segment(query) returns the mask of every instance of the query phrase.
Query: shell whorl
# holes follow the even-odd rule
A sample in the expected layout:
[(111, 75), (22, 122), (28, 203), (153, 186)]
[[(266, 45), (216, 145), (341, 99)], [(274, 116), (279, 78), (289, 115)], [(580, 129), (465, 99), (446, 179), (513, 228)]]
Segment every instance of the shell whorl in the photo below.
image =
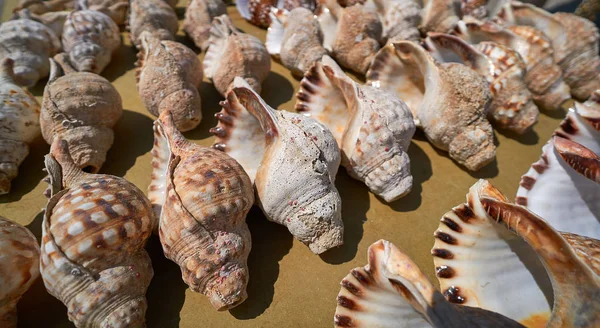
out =
[(210, 31), (211, 23), (213, 18), (222, 15), (227, 14), (226, 5), (222, 0), (213, 0), (207, 1), (193, 0), (188, 3), (185, 14), (185, 18), (183, 24), (183, 28), (186, 33), (193, 41), (195, 45), (205, 52), (209, 46)]
[(160, 40), (174, 40), (178, 27), (178, 19), (173, 7), (163, 0), (131, 0), (128, 23), (128, 27), (130, 31), (130, 37), (132, 42), (136, 47), (140, 48), (140, 36), (142, 32), (147, 31)]

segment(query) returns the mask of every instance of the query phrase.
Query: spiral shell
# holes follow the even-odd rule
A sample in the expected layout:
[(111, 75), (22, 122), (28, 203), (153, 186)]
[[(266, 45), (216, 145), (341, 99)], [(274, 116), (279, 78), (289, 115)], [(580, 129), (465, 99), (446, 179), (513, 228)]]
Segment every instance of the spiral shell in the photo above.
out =
[(222, 0), (191, 0), (188, 5), (185, 12), (185, 18), (183, 24), (183, 28), (186, 33), (193, 41), (195, 45), (203, 51), (205, 51), (209, 47), (210, 29), (213, 18), (218, 16), (227, 14), (226, 5)]
[(412, 41), (420, 41), (420, 31), (417, 29), (421, 22), (421, 6), (418, 0), (374, 0), (378, 12), (382, 21), (383, 27), (383, 38), (389, 42), (401, 41), (405, 40)]
[(99, 11), (105, 14), (111, 18), (117, 25), (122, 25), (126, 23), (127, 17), (127, 13), (129, 6), (129, 1), (125, 0), (77, 0), (76, 9), (81, 10), (87, 9), (92, 10)]
[(39, 275), (39, 264), (40, 250), (35, 236), (26, 228), (12, 221), (0, 216), (0, 326), (7, 328), (17, 328), (17, 304), (22, 295), (26, 292)]
[(141, 43), (140, 38), (142, 32), (146, 31), (150, 32), (153, 36), (161, 40), (174, 40), (178, 27), (178, 18), (173, 8), (163, 0), (131, 0), (128, 24), (128, 28), (130, 32), (130, 37), (133, 44), (139, 47)]
[(422, 19), (421, 25), (419, 27), (421, 33), (426, 34), (429, 32), (435, 32), (446, 33), (455, 27), (461, 16), (460, 10), (461, 2), (460, 0), (423, 0), (423, 8), (421, 13)]
[(302, 7), (314, 12), (319, 5), (319, 1), (315, 0), (240, 0), (236, 2), (236, 7), (241, 16), (252, 24), (262, 28), (268, 28), (271, 22), (270, 12), (274, 9), (284, 9), (288, 11)]
[(52, 146), (50, 155), (45, 156), (46, 168), (50, 176), (50, 198), (45, 211), (42, 229), (41, 262), (41, 273), (47, 291), (66, 305), (70, 320), (78, 327), (144, 327), (147, 304), (145, 294), (153, 274), (150, 259), (144, 248), (146, 241), (152, 232), (155, 221), (149, 201), (139, 189), (124, 179), (109, 175), (89, 174), (79, 170), (70, 157), (67, 143), (58, 139)]

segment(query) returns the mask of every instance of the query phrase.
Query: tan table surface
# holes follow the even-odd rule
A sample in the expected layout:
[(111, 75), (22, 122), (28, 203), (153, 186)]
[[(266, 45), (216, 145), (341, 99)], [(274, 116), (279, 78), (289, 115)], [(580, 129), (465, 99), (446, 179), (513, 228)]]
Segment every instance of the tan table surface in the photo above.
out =
[[(379, 239), (387, 239), (408, 253), (433, 282), (437, 283), (430, 251), (434, 240), (432, 235), (444, 213), (464, 201), (469, 187), (480, 178), (488, 179), (510, 198), (514, 197), (521, 176), (540, 155), (542, 146), (564, 116), (564, 111), (542, 114), (533, 132), (517, 137), (496, 132), (498, 147), (496, 161), (474, 174), (460, 168), (445, 154), (434, 149), (426, 140), (422, 132), (418, 131), (409, 149), (414, 185), (409, 195), (391, 204), (386, 204), (369, 192), (363, 184), (350, 178), (341, 167), (336, 182), (343, 201), (342, 213), (345, 226), (344, 246), (319, 256), (312, 254), (307, 247), (295, 240), (284, 227), (267, 221), (258, 209), (254, 208), (247, 217), (253, 243), (249, 259), (250, 277), (247, 300), (237, 308), (224, 312), (216, 312), (203, 295), (191, 292), (182, 281), (179, 267), (164, 257), (157, 237), (151, 237), (147, 247), (151, 256), (155, 273), (147, 294), (148, 302), (147, 327), (332, 327), (340, 280), (353, 268), (365, 265), (367, 247)], [(144, 108), (137, 93), (134, 74), (135, 50), (124, 35), (124, 43), (103, 75), (117, 87), (123, 99), (124, 113), (115, 128), (115, 141), (100, 172), (124, 177), (145, 191), (150, 181), (153, 118)], [(12, 192), (0, 198), (0, 214), (27, 226), (39, 238), (41, 234), (42, 209), (47, 202), (42, 193), (46, 186), (42, 179), (43, 157), (49, 146), (41, 138), (32, 145), (30, 154), (21, 166), (19, 175), (13, 182)], [(45, 291), (43, 284), (40, 278), (18, 304), (20, 327), (71, 327), (65, 307)], [(293, 110), (298, 83), (282, 65), (274, 61), (271, 73), (263, 85), (263, 96), (268, 104), (279, 109)], [(200, 126), (185, 136), (204, 146), (213, 144), (208, 129), (217, 124), (213, 114), (221, 110), (217, 102), (222, 98), (205, 78), (201, 91), (204, 118)], [(266, 31), (250, 25), (241, 19), (234, 6), (229, 6), (229, 13), (238, 27), (265, 40)], [(7, 20), (17, 0), (7, 0), (1, 20)], [(46, 80), (31, 89), (40, 102)], [(183, 17), (184, 3), (179, 3), (178, 16)], [(178, 40), (191, 45), (180, 31)]]

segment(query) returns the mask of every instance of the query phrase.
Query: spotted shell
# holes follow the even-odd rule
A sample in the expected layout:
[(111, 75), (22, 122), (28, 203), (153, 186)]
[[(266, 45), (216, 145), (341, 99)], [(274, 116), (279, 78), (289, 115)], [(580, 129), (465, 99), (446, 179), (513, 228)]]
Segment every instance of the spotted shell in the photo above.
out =
[(147, 31), (160, 40), (174, 40), (178, 29), (179, 24), (177, 16), (173, 8), (165, 0), (131, 0), (128, 23), (128, 28), (130, 32), (130, 38), (133, 44), (137, 47), (141, 46), (140, 36), (142, 32)]
[(236, 8), (242, 17), (252, 24), (262, 28), (268, 28), (271, 23), (270, 11), (274, 9), (283, 9), (290, 11), (296, 8), (305, 8), (311, 11), (315, 11), (319, 5), (319, 1), (313, 0), (240, 0), (236, 2)]

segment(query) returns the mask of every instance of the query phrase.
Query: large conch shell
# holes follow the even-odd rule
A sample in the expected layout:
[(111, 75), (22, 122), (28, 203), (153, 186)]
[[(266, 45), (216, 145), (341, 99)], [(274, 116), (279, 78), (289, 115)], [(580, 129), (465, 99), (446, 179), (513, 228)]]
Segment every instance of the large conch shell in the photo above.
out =
[(383, 25), (383, 33), (382, 38), (387, 42), (404, 41), (402, 40), (415, 41), (420, 41), (420, 32), (418, 27), (421, 22), (421, 3), (417, 0), (373, 0)]
[(226, 154), (215, 149), (198, 146), (186, 140), (176, 128), (171, 114), (165, 110), (154, 124), (155, 138), (152, 163), (153, 167), (152, 180), (149, 190), (149, 197), (159, 219), (159, 233), (165, 256), (175, 262), (181, 267), (183, 279), (193, 291), (206, 295), (214, 307), (220, 311), (232, 308), (243, 302), (247, 297), (246, 288), (249, 276), (247, 262), (251, 247), (251, 239), (245, 218), (254, 202), (254, 192), (252, 184), (248, 176), (237, 162)]
[(218, 126), (210, 130), (216, 137), (214, 147), (227, 153), (239, 162), (254, 182), (258, 204), (268, 219), (286, 226), (297, 239), (307, 245), (314, 253), (319, 254), (343, 243), (343, 223), (341, 219), (341, 198), (334, 184), (335, 177), (340, 161), (340, 152), (335, 139), (325, 126), (306, 116), (285, 111), (277, 111), (268, 106), (244, 80), (238, 77), (234, 82), (234, 88), (227, 94), (226, 101), (221, 103), (223, 110), (215, 115), (219, 121)]
[(191, 0), (188, 4), (185, 13), (185, 17), (183, 23), (183, 28), (187, 35), (191, 38), (195, 45), (203, 51), (205, 51), (209, 46), (210, 31), (213, 18), (218, 16), (227, 14), (226, 4), (221, 0)]
[(214, 18), (210, 32), (210, 45), (203, 62), (204, 71), (208, 78), (213, 82), (215, 87), (221, 95), (225, 96), (228, 91), (232, 88), (234, 78), (238, 76), (244, 78), (249, 85), (260, 94), (261, 88), (261, 84), (269, 74), (271, 66), (271, 60), (268, 52), (265, 46), (260, 39), (252, 35), (241, 32), (234, 25), (230, 18), (226, 15), (222, 15)]
[(529, 210), (543, 218), (557, 230), (579, 234), (594, 238), (600, 238), (600, 160), (598, 156), (600, 152), (600, 115), (599, 94), (595, 93), (592, 99), (583, 104), (575, 102), (574, 108), (569, 109), (566, 117), (552, 139), (543, 147), (541, 159), (534, 163), (521, 179), (515, 202), (520, 205), (526, 206)]
[(70, 320), (78, 327), (144, 327), (147, 304), (145, 295), (153, 274), (150, 258), (144, 247), (156, 223), (149, 201), (139, 189), (124, 179), (114, 176), (85, 173), (78, 168), (70, 157), (67, 143), (58, 139), (52, 146), (50, 154), (45, 157), (46, 168), (49, 174), (50, 186), (48, 190), (50, 198), (46, 207), (42, 227), (41, 262), (41, 274), (48, 292), (66, 305)]
[(449, 152), (450, 157), (471, 171), (475, 171), (494, 160), (496, 149), (493, 140), (493, 130), (486, 118), (491, 98), (488, 84), (485, 79), (467, 66), (457, 63), (438, 63), (419, 44), (408, 41), (387, 44), (377, 55), (367, 75), (367, 80), (369, 84), (392, 92), (405, 102), (411, 110), (418, 126), (422, 127), (428, 140), (437, 148)]
[(459, 205), (443, 216), (439, 229), (435, 232), (436, 240), (432, 253), (441, 287), (449, 301), (459, 304), (478, 307), (499, 313), (530, 327), (593, 327), (600, 321), (600, 305), (595, 301), (600, 290), (600, 266), (597, 259), (600, 249), (600, 241), (568, 233), (561, 233), (555, 230), (546, 222), (523, 207), (507, 203), (505, 197), (486, 181), (482, 180), (470, 188), (466, 204)]
[(334, 318), (334, 327), (379, 327), (383, 328), (442, 327), (524, 327), (515, 321), (498, 314), (478, 308), (457, 305), (447, 301), (444, 297), (431, 283), (410, 258), (391, 243), (381, 239), (368, 248), (368, 265), (354, 269), (341, 282), (342, 287), (337, 299), (337, 306)]
[(552, 110), (559, 109), (563, 103), (570, 99), (570, 88), (563, 80), (561, 69), (554, 61), (552, 45), (542, 32), (527, 26), (513, 26), (504, 28), (489, 21), (484, 23), (475, 21), (459, 21), (453, 33), (470, 44), (475, 44), (487, 41), (491, 41), (513, 49), (519, 53), (527, 66), (525, 78), (526, 83), (533, 96), (535, 102), (540, 108)]
[(70, 155), (78, 166), (87, 172), (94, 173), (98, 172), (105, 160), (107, 152), (113, 144), (114, 136), (113, 127), (122, 115), (122, 100), (116, 88), (106, 79), (96, 74), (87, 72), (77, 72), (69, 64), (67, 54), (62, 54), (51, 60), (51, 72), (49, 81), (44, 90), (40, 122), (43, 138), (51, 145), (55, 139), (66, 140), (69, 145)]
[(242, 17), (252, 24), (262, 28), (267, 28), (271, 23), (271, 19), (270, 12), (274, 9), (283, 9), (289, 11), (300, 7), (305, 8), (311, 11), (315, 11), (320, 5), (320, 1), (316, 0), (283, 0), (285, 1), (277, 0), (238, 0), (236, 3), (236, 8)]
[(148, 111), (156, 116), (167, 110), (172, 113), (178, 129), (182, 131), (190, 131), (200, 124), (202, 118), (201, 105), (201, 99), (198, 90), (203, 78), (202, 64), (193, 51), (180, 43), (173, 41), (161, 40), (151, 33), (144, 31), (139, 38), (141, 42), (140, 48), (137, 77), (137, 84), (139, 95)]
[(17, 328), (17, 304), (22, 295), (26, 292), (39, 275), (39, 264), (40, 250), (35, 236), (26, 228), (12, 221), (0, 216), (0, 326), (6, 328)]
[(147, 31), (160, 40), (174, 40), (178, 29), (179, 24), (177, 16), (173, 8), (163, 0), (131, 0), (128, 23), (128, 28), (130, 32), (130, 38), (133, 44), (139, 47), (141, 43), (140, 38), (142, 32)]
[(492, 42), (482, 42), (472, 46), (452, 35), (431, 32), (425, 40), (425, 46), (435, 59), (442, 62), (459, 62), (468, 66), (486, 78), (490, 86), (490, 90), (493, 96), (488, 115), (488, 119), (499, 127), (511, 130), (519, 134), (526, 133), (537, 121), (540, 112), (533, 102), (531, 93), (527, 88), (524, 81), (526, 70), (525, 64), (518, 53), (511, 49)]
[(5, 194), (9, 192), (11, 187), (11, 180), (17, 176), (19, 166), (29, 153), (29, 144), (41, 134), (39, 121), (40, 109), (40, 105), (32, 94), (21, 88), (16, 83), (16, 78), (13, 73), (13, 69), (14, 61), (8, 57), (0, 61), (0, 164), (0, 194)]
[(365, 85), (359, 85), (346, 75), (331, 57), (324, 56), (322, 61), (313, 66), (302, 81), (297, 96), (298, 100), (296, 106), (297, 111), (313, 118), (327, 126), (334, 136), (342, 152), (342, 164), (352, 177), (365, 183), (372, 192), (390, 202), (406, 195), (411, 189), (413, 180), (410, 171), (410, 160), (406, 152), (416, 128), (409, 108), (396, 96), (384, 90)]
[(292, 74), (300, 77), (316, 62), (320, 60), (327, 52), (323, 45), (323, 37), (318, 20), (310, 10), (300, 7), (289, 12), (284, 9), (274, 9), (271, 13), (271, 24), (268, 30), (266, 38), (266, 46), (269, 53), (274, 56), (278, 56), (285, 67), (291, 70)]
[(461, 16), (461, 0), (423, 0), (422, 19), (419, 29), (423, 34), (427, 34), (429, 32), (435, 32), (446, 33), (455, 27)]

